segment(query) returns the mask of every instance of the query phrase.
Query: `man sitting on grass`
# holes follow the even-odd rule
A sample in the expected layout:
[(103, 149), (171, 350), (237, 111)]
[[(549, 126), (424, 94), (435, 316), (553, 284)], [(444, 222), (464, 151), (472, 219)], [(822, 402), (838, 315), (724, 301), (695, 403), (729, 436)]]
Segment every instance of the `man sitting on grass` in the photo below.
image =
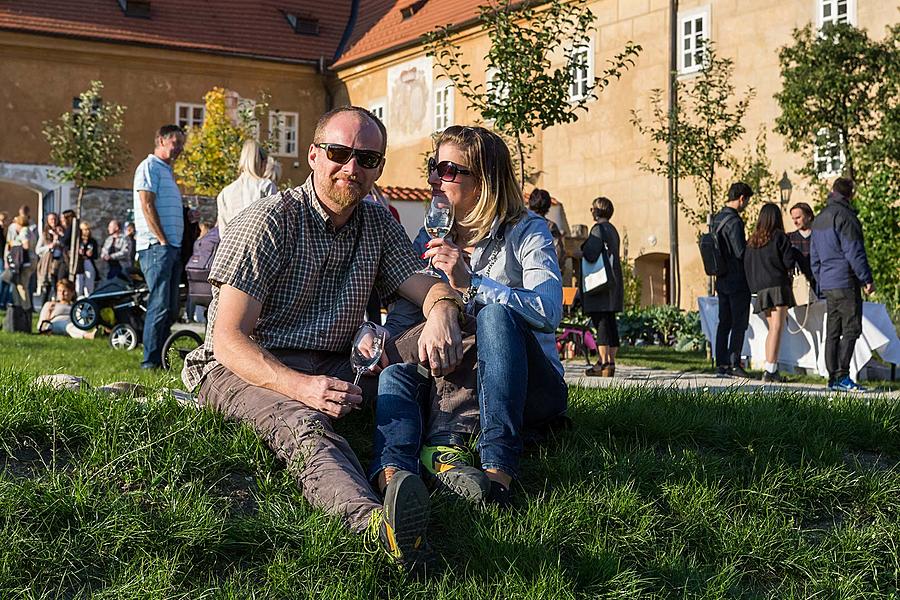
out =
[[(400, 295), (421, 306), (428, 320), (419, 342), (419, 356), (438, 375), (452, 371), (461, 359), (458, 295), (447, 285), (417, 272), (421, 267), (400, 224), (378, 205), (361, 202), (383, 170), (386, 139), (384, 124), (364, 108), (344, 107), (326, 113), (319, 119), (307, 157), (313, 173), (303, 185), (257, 201), (232, 220), (219, 246), (208, 280), (214, 285), (205, 344), (187, 356), (182, 377), (188, 389), (196, 389), (201, 403), (250, 424), (293, 472), (309, 503), (344, 519), (353, 531), (377, 531), (388, 553), (408, 568), (416, 567), (424, 556), (430, 497), (417, 474), (399, 470), (389, 481), (382, 500), (370, 487), (363, 470), (346, 440), (334, 431), (332, 420), (345, 416), (363, 401), (363, 389), (354, 385), (349, 359), (352, 339), (364, 316), (365, 306), (373, 287), (383, 299)], [(374, 398), (374, 382), (369, 380), (363, 385)]]

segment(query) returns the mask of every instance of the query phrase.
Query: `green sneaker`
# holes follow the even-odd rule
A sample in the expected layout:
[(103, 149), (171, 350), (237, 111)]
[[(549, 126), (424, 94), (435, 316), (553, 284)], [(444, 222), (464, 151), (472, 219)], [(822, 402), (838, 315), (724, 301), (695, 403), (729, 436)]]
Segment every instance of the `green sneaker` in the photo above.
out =
[(476, 503), (483, 503), (487, 498), (490, 492), (490, 482), (485, 474), (479, 469), (473, 466), (474, 458), (472, 452), (462, 447), (453, 445), (438, 445), (434, 446), (424, 445), (420, 454), (420, 460), (424, 467), (428, 477), (438, 489), (452, 493), (468, 501)]
[(374, 511), (370, 518), (367, 537), (379, 539), (383, 548), (400, 566), (409, 572), (424, 568), (429, 558), (430, 551), (426, 541), (426, 534), (430, 510), (429, 493), (421, 479), (414, 474), (406, 471), (397, 471), (392, 477), (385, 490), (383, 509)]

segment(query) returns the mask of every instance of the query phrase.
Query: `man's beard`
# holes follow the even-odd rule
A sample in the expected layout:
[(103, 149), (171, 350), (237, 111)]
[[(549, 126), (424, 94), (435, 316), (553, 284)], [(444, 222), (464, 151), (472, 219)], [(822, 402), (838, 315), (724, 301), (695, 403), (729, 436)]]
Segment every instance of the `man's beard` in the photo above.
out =
[[(354, 206), (359, 203), (369, 191), (363, 189), (359, 179), (339, 176), (335, 176), (328, 179), (324, 195), (335, 204), (342, 208), (348, 208)], [(348, 181), (348, 185), (339, 187), (336, 182), (342, 179)]]

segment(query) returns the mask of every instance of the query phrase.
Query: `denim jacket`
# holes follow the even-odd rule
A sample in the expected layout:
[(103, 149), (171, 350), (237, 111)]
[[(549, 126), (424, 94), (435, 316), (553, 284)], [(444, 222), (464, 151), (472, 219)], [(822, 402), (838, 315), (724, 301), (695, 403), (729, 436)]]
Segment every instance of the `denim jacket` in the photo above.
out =
[[(476, 244), (470, 261), (471, 271), (483, 277), (476, 296), (467, 308), (467, 314), (476, 315), (479, 306), (495, 303), (507, 305), (529, 324), (547, 357), (559, 373), (563, 372), (556, 347), (555, 333), (562, 317), (562, 286), (560, 269), (552, 238), (546, 220), (529, 210), (516, 224), (505, 226), (501, 236), (499, 219), (495, 219), (488, 236)], [(421, 309), (402, 299), (392, 306), (385, 326), (394, 336), (421, 321)], [(419, 256), (425, 251), (425, 244), (431, 239), (422, 227), (412, 245)], [(487, 269), (493, 250), (499, 242), (501, 246), (491, 268)]]

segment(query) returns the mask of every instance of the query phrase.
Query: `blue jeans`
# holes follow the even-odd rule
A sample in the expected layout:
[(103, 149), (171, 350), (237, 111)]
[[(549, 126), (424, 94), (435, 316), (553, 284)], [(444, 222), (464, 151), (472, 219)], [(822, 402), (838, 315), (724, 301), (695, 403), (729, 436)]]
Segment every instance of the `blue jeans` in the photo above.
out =
[[(544, 354), (531, 329), (521, 317), (504, 305), (492, 304), (482, 309), (477, 315), (478, 387), (481, 428), (478, 446), (483, 468), (497, 468), (515, 477), (522, 450), (522, 432), (524, 428), (539, 427), (567, 411), (567, 387), (563, 379)], [(423, 408), (429, 400), (431, 381), (419, 374), (416, 364), (395, 364), (380, 374), (376, 410), (376, 428), (370, 477), (389, 466), (418, 473), (419, 465), (418, 457), (423, 435)]]
[(180, 249), (167, 245), (154, 244), (147, 249), (138, 252), (140, 263), (149, 291), (148, 303), (143, 332), (143, 366), (160, 366), (162, 347), (169, 334), (171, 325), (178, 317), (178, 288), (180, 280)]
[[(0, 309), (5, 309), (7, 305), (12, 303), (12, 297), (11, 288), (10, 284), (0, 279)], [(0, 275), (2, 275), (4, 269), (0, 268)], [(2, 252), (0, 252), (0, 259), (2, 259)]]
[(419, 474), (419, 456), (424, 430), (423, 413), (430, 394), (431, 380), (419, 373), (416, 364), (401, 363), (389, 366), (379, 375), (375, 422), (376, 426), (373, 447), (373, 458), (369, 471), (369, 478), (373, 478), (387, 466)]
[(522, 317), (503, 304), (489, 304), (477, 314), (478, 383), (481, 429), (478, 446), (482, 467), (497, 469), (516, 477), (523, 446), (522, 437), (523, 429), (540, 427), (566, 412), (567, 406), (567, 387), (564, 380), (545, 355), (532, 330)]

